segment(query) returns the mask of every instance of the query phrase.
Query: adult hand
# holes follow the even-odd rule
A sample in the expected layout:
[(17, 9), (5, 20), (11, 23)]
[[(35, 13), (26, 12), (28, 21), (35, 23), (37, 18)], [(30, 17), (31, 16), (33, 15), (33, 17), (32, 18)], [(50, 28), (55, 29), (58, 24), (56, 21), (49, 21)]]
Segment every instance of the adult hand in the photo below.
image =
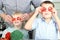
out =
[(27, 13), (23, 14), (22, 19), (23, 21), (24, 19), (24, 21), (29, 19), (29, 15), (30, 14)]
[(5, 15), (4, 19), (5, 21), (6, 22), (11, 23), (12, 21), (12, 17), (9, 15)]
[(12, 17), (11, 16), (4, 13), (0, 14), (0, 15), (3, 19), (5, 22), (11, 23)]

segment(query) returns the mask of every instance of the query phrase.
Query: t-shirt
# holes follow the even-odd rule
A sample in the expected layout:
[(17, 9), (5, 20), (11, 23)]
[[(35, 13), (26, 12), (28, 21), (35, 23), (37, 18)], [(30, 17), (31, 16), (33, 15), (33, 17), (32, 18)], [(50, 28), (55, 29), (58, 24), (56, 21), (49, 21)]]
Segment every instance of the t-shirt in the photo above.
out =
[(0, 13), (3, 13), (4, 12), (11, 15), (12, 13), (18, 11), (19, 12), (26, 13), (30, 13), (31, 11), (31, 4), (35, 6), (33, 7), (38, 7), (40, 5), (41, 1), (42, 0), (11, 0), (13, 1), (9, 0), (0, 0)]
[(36, 18), (33, 23), (32, 25), (32, 29), (35, 29), (35, 40), (45, 39), (49, 39), (50, 40), (50, 39), (55, 40), (57, 39), (57, 34), (58, 32), (57, 31), (58, 27), (56, 23), (52, 18), (51, 21), (48, 23), (45, 22), (44, 18)]

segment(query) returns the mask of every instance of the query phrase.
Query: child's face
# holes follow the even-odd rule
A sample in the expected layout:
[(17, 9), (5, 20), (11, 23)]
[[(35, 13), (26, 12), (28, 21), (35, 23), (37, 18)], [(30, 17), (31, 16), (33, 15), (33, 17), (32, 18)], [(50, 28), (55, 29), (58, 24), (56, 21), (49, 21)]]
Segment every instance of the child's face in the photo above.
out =
[(52, 13), (53, 5), (51, 4), (42, 4), (42, 6), (44, 10), (42, 12), (42, 16), (45, 18), (51, 18), (52, 17)]
[(18, 15), (13, 15), (12, 21), (13, 25), (18, 25), (16, 26), (21, 25), (22, 25), (22, 21), (21, 20), (22, 14)]

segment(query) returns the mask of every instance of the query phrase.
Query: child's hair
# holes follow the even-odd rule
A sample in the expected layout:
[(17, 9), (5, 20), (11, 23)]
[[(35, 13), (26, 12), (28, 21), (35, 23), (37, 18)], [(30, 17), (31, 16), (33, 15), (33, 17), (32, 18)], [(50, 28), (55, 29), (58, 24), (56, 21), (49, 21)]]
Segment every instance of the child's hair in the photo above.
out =
[(41, 3), (40, 6), (43, 6), (41, 5), (45, 3), (46, 4), (52, 4), (53, 6), (54, 7), (55, 7), (54, 3), (53, 3), (50, 1), (45, 1)]

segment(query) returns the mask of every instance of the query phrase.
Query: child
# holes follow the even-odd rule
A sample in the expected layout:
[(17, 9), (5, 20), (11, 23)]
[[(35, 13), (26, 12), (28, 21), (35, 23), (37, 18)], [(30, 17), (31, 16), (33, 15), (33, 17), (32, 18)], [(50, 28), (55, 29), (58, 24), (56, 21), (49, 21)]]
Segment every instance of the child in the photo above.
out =
[(12, 23), (14, 27), (8, 27), (5, 31), (4, 29), (2, 37), (5, 38), (6, 33), (10, 32), (11, 33), (15, 31), (16, 30), (20, 30), (18, 31), (22, 32), (23, 36), (23, 39), (28, 39), (28, 31), (27, 31), (23, 29), (22, 30), (22, 25), (23, 21), (22, 18), (23, 14), (18, 12), (17, 12), (13, 14), (12, 15), (13, 19), (12, 17)]
[[(45, 1), (41, 3), (41, 5), (38, 7), (38, 8), (36, 8), (36, 10), (33, 16), (28, 20), (28, 22), (26, 23), (26, 25), (25, 25), (25, 29), (27, 29), (27, 30), (32, 30), (35, 29), (36, 31), (35, 31), (35, 40), (46, 39), (48, 40), (52, 39), (52, 40), (56, 40), (57, 39), (57, 28), (60, 31), (60, 21), (57, 15), (56, 9), (55, 11), (54, 4), (51, 2), (50, 1)], [(36, 16), (41, 13), (42, 16), (42, 18), (36, 18)], [(41, 6), (41, 7), (40, 6)], [(54, 18), (53, 17), (54, 17)], [(55, 20), (54, 20), (55, 19)]]

